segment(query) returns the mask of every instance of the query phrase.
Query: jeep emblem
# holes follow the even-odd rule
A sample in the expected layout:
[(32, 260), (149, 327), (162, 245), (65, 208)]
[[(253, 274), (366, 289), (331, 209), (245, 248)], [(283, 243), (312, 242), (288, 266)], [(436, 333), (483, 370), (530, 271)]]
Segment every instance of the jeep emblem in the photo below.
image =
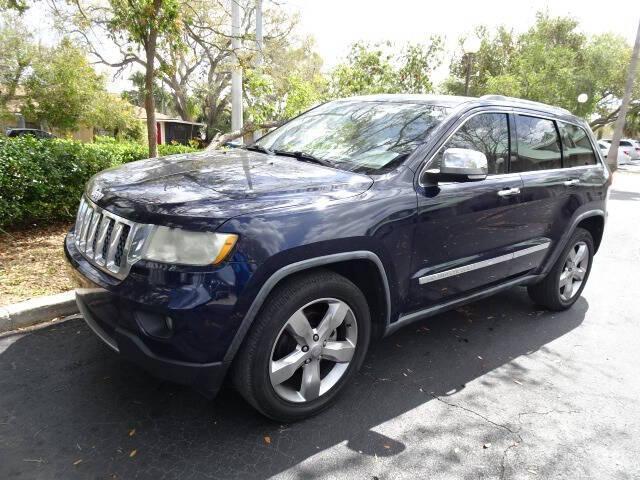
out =
[(93, 190), (90, 195), (90, 198), (95, 202), (99, 201), (104, 195), (100, 188), (97, 188)]

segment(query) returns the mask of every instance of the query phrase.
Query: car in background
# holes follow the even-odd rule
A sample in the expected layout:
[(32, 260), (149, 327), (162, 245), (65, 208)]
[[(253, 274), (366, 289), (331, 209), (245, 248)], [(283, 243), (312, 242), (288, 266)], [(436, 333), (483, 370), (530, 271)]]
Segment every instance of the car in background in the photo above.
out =
[(6, 133), (7, 137), (33, 136), (38, 139), (53, 139), (58, 137), (50, 133), (43, 130), (38, 129), (26, 128), (9, 128)]
[[(630, 163), (631, 158), (628, 152), (623, 147), (619, 147), (618, 151), (617, 160), (617, 164), (622, 165)], [(597, 143), (603, 157), (603, 158), (607, 159), (609, 150), (610, 150), (611, 144), (600, 139)]]
[[(640, 142), (632, 139), (620, 139), (619, 150), (621, 149), (628, 154), (630, 160), (640, 160)], [(611, 143), (611, 139), (603, 139), (600, 141), (603, 141), (610, 145)]]

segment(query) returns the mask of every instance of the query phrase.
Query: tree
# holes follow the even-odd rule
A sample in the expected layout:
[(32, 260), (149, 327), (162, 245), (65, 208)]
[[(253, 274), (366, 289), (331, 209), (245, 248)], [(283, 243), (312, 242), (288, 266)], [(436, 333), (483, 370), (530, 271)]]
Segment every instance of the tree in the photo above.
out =
[(637, 68), (640, 57), (640, 22), (639, 22), (633, 51), (629, 65), (628, 70), (623, 97), (620, 107), (619, 115), (616, 121), (610, 149), (608, 156), (608, 162), (613, 172), (617, 169), (617, 161), (619, 144), (621, 139), (635, 81)]
[(10, 104), (15, 102), (22, 94), (19, 90), (28, 74), (29, 70), (38, 54), (38, 49), (34, 44), (30, 33), (14, 15), (7, 15), (0, 22), (0, 117), (7, 117), (11, 115), (9, 108)]
[[(52, 1), (51, 4), (63, 30), (69, 34), (79, 35), (88, 49), (101, 63), (120, 70), (133, 65), (141, 67), (144, 72), (145, 108), (147, 120), (147, 135), (150, 157), (157, 157), (154, 86), (156, 75), (156, 58), (159, 44), (164, 43), (174, 45), (179, 44), (182, 23), (181, 12), (184, 6), (179, 0), (110, 0), (106, 3), (97, 3), (90, 0), (76, 0), (69, 2)], [(111, 49), (104, 49), (103, 39), (108, 39), (115, 48), (117, 57), (113, 59), (107, 54)]]
[(354, 95), (385, 93), (429, 93), (433, 91), (433, 86), (429, 78), (431, 73), (441, 62), (440, 58), (443, 48), (443, 43), (440, 37), (434, 36), (426, 45), (416, 44), (408, 44), (398, 53), (391, 43), (377, 44), (370, 44), (359, 42), (353, 44), (345, 62), (337, 66), (332, 72), (330, 77), (329, 96), (334, 97), (346, 97)]
[(65, 38), (57, 47), (46, 49), (33, 61), (31, 74), (24, 80), (25, 96), (25, 105), (22, 112), (27, 116), (63, 131), (70, 131), (77, 128), (81, 124), (90, 124), (89, 113), (95, 98), (104, 91), (104, 79), (98, 76), (89, 64), (82, 51), (72, 45), (69, 40)]
[[(563, 107), (577, 114), (591, 119), (591, 126), (595, 130), (614, 121), (618, 114), (617, 101), (623, 93), (625, 67), (630, 59), (630, 49), (623, 38), (610, 33), (588, 37), (581, 33), (577, 21), (568, 17), (551, 17), (545, 13), (537, 13), (534, 25), (523, 34), (517, 35), (503, 27), (498, 28), (492, 35), (486, 27), (478, 27), (474, 33), (482, 40), (480, 48), (473, 58), (474, 72), (470, 84), (470, 95), (500, 94), (533, 100)], [(450, 66), (450, 76), (443, 86), (447, 93), (462, 94), (465, 66), (461, 48), (454, 56)], [(588, 102), (581, 104), (576, 100), (581, 93), (588, 94)], [(636, 89), (631, 98), (640, 99), (640, 89)], [(633, 108), (640, 109), (640, 105), (632, 102)]]
[(157, 157), (157, 143), (155, 113), (155, 101), (153, 93), (155, 74), (155, 63), (158, 41), (164, 37), (167, 40), (176, 37), (179, 31), (179, 14), (180, 6), (177, 0), (109, 0), (112, 9), (112, 13), (108, 21), (113, 36), (123, 35), (132, 45), (141, 45), (144, 51), (145, 83), (145, 106), (147, 121), (147, 133), (150, 157)]

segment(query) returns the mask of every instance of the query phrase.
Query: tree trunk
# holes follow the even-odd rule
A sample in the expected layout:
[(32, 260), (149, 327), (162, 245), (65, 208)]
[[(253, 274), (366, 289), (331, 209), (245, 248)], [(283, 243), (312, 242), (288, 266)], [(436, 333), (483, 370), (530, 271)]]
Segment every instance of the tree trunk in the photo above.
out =
[(640, 53), (640, 21), (639, 23), (636, 38), (627, 76), (627, 80), (625, 85), (625, 89), (619, 114), (615, 124), (611, 145), (608, 154), (607, 161), (612, 172), (616, 170), (618, 166), (617, 160), (619, 145), (623, 132), (634, 83), (637, 66)]
[(155, 109), (155, 99), (153, 93), (155, 70), (154, 66), (158, 33), (155, 21), (162, 5), (162, 0), (154, 0), (153, 4), (154, 8), (154, 18), (151, 22), (151, 26), (145, 47), (146, 60), (145, 81), (145, 105), (149, 152), (149, 158), (157, 157), (157, 139)]

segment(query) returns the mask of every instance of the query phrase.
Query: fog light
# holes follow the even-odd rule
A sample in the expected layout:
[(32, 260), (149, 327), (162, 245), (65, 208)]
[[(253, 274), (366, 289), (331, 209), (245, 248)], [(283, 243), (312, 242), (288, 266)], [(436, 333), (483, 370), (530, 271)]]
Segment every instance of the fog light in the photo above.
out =
[(135, 311), (134, 315), (137, 323), (140, 329), (149, 336), (161, 339), (168, 339), (173, 333), (174, 323), (172, 317), (151, 312), (143, 311)]

